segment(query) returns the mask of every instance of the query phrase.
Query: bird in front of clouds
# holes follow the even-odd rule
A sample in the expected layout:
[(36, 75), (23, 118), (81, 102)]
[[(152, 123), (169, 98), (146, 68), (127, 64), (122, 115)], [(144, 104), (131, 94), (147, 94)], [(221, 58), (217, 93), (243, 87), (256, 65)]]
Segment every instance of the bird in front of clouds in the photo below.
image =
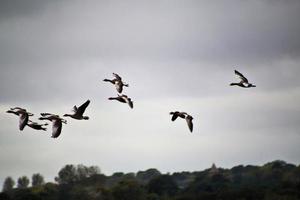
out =
[(133, 106), (133, 101), (128, 96), (123, 94), (121, 95), (117, 94), (119, 95), (116, 97), (110, 97), (107, 99), (112, 100), (116, 100), (123, 103), (127, 103), (130, 107), (132, 110)]
[(59, 115), (57, 115), (49, 113), (41, 113), (41, 116), (43, 116), (38, 119), (43, 120), (48, 120), (52, 122), (52, 138), (57, 138), (61, 133), (62, 127), (62, 123), (68, 124), (66, 123), (68, 122), (64, 119), (59, 117)]
[(123, 82), (121, 77), (118, 74), (114, 73), (113, 72), (114, 79), (104, 79), (103, 81), (112, 83), (113, 84), (114, 84), (118, 93), (122, 93), (123, 89), (123, 87), (129, 87), (129, 85)]
[(45, 131), (48, 129), (43, 126), (46, 126), (48, 125), (48, 123), (40, 124), (36, 122), (34, 122), (30, 120), (28, 120), (27, 126), (31, 127), (33, 129), (37, 130), (41, 130)]
[(237, 86), (241, 87), (246, 88), (256, 87), (257, 86), (251, 83), (249, 83), (248, 79), (241, 73), (236, 70), (234, 71), (235, 73), (241, 80), (239, 83), (231, 83), (230, 86)]
[(193, 117), (185, 112), (182, 112), (176, 111), (174, 112), (170, 112), (170, 116), (171, 114), (172, 116), (171, 120), (174, 121), (179, 117), (185, 119), (187, 123), (188, 127), (191, 133), (193, 130), (193, 121), (192, 123)]
[(33, 114), (28, 112), (27, 111), (26, 109), (18, 107), (14, 107), (16, 108), (9, 108), (11, 109), (5, 112), (10, 113), (17, 115), (18, 117), (19, 115), (19, 130), (22, 131), (24, 129), (28, 122), (29, 118), (29, 116), (33, 116)]
[(73, 112), (75, 113), (71, 114), (65, 114), (62, 116), (66, 117), (70, 117), (74, 119), (81, 120), (87, 120), (90, 118), (87, 116), (83, 116), (84, 113), (86, 109), (90, 103), (90, 100), (87, 100), (87, 101), (77, 108), (76, 104), (73, 108)]

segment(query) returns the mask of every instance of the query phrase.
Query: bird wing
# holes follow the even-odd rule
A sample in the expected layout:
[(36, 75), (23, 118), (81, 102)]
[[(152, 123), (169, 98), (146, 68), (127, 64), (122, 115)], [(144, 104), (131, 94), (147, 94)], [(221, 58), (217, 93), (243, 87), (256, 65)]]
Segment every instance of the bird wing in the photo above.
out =
[(72, 110), (75, 114), (76, 113), (78, 109), (76, 105), (75, 105)]
[(10, 110), (21, 110), (26, 111), (26, 109), (19, 107), (13, 107), (15, 108), (10, 108)]
[(78, 108), (76, 114), (78, 114), (78, 115), (82, 116), (85, 111), (85, 110), (90, 103), (90, 100), (88, 100), (79, 107)]
[(61, 120), (57, 119), (53, 121), (52, 126), (52, 136), (53, 138), (57, 138), (61, 133), (62, 128), (62, 124)]
[(128, 100), (128, 105), (129, 105), (132, 110), (133, 108), (133, 101), (131, 101), (130, 97)]
[(186, 119), (187, 124), (190, 131), (191, 131), (192, 133), (193, 129), (192, 117), (187, 116)]
[(133, 103), (131, 99), (131, 97), (130, 99), (127, 95), (123, 95), (121, 96), (124, 101), (131, 107), (129, 108), (133, 108)]
[(21, 130), (22, 131), (27, 124), (29, 118), (27, 113), (22, 113), (19, 118), (19, 130)]
[(40, 113), (40, 115), (44, 117), (57, 116), (57, 115), (49, 113)]
[(248, 83), (248, 81), (246, 77), (241, 73), (236, 70), (235, 69), (235, 74), (238, 75), (241, 80), (241, 83)]
[(118, 80), (121, 81), (122, 79), (118, 74), (114, 73), (113, 72), (113, 76)]
[(11, 110), (7, 110), (6, 113), (11, 113), (16, 115), (19, 116), (19, 112)]
[(173, 112), (169, 114), (173, 115), (172, 116), (171, 120), (174, 121), (178, 118), (178, 112)]

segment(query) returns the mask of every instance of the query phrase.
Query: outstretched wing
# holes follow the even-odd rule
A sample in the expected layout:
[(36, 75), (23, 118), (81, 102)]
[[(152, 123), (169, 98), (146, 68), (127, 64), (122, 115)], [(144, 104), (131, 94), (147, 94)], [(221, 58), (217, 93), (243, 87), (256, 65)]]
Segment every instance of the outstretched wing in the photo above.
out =
[(171, 120), (174, 121), (178, 118), (178, 112), (172, 112), (170, 113), (172, 116)]
[(22, 131), (26, 125), (27, 125), (28, 121), (29, 118), (27, 113), (22, 113), (19, 118), (19, 130), (21, 130)]
[(55, 116), (59, 116), (54, 114), (48, 113), (40, 113), (41, 116), (46, 117)]
[(114, 73), (113, 72), (113, 76), (118, 80), (121, 81), (122, 79), (118, 74)]
[(191, 133), (193, 130), (193, 126), (192, 119), (194, 119), (190, 116), (187, 116), (186, 119), (187, 124), (190, 131)]
[(53, 121), (52, 130), (52, 136), (53, 138), (57, 138), (61, 133), (62, 127), (62, 121), (58, 119)]
[(129, 97), (128, 102), (128, 104), (132, 110), (133, 108), (133, 102)]
[(238, 75), (241, 80), (242, 83), (248, 83), (248, 81), (246, 77), (241, 73), (236, 70), (235, 69), (235, 74)]
[(87, 107), (90, 103), (90, 100), (87, 100), (86, 102), (79, 107), (78, 108), (76, 114), (81, 115), (82, 116), (85, 111)]
[(76, 105), (75, 105), (72, 110), (75, 114), (76, 113), (78, 109)]

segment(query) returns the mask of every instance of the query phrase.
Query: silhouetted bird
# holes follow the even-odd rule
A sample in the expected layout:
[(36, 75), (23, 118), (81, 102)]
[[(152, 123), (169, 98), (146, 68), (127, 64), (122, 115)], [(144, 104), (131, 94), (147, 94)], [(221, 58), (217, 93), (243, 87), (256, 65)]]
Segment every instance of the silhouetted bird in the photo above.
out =
[(123, 86), (128, 87), (129, 87), (129, 85), (123, 82), (121, 77), (118, 74), (114, 73), (113, 74), (113, 75), (115, 78), (111, 80), (109, 79), (105, 79), (102, 81), (109, 82), (115, 85), (116, 89), (119, 92), (117, 93), (122, 93), (123, 87)]
[(238, 77), (242, 80), (238, 83), (231, 83), (230, 86), (237, 86), (241, 87), (246, 88), (256, 87), (256, 85), (254, 85), (251, 83), (249, 83), (247, 78), (242, 74), (236, 70), (234, 71), (237, 76), (240, 76)]
[(59, 115), (57, 115), (49, 113), (41, 113), (42, 117), (38, 118), (41, 120), (48, 120), (52, 122), (52, 136), (53, 138), (57, 138), (61, 133), (62, 127), (62, 123), (68, 124), (66, 120), (59, 117)]
[(5, 112), (10, 113), (17, 115), (18, 117), (19, 115), (19, 130), (21, 130), (22, 131), (27, 124), (28, 120), (29, 120), (29, 116), (33, 116), (33, 114), (26, 111), (27, 110), (19, 107), (14, 107), (16, 108), (9, 108), (11, 109)]
[(172, 116), (171, 120), (174, 121), (179, 117), (185, 119), (187, 123), (188, 127), (191, 133), (193, 130), (193, 122), (192, 124), (193, 117), (185, 112), (182, 112), (176, 111), (174, 112), (170, 112), (170, 116), (171, 114)]
[(83, 114), (85, 111), (87, 107), (90, 103), (90, 100), (87, 100), (86, 102), (81, 105), (81, 106), (77, 108), (76, 105), (73, 107), (73, 112), (75, 113), (71, 114), (65, 114), (62, 116), (66, 117), (68, 117), (66, 116), (79, 120), (85, 119), (83, 120), (87, 120), (90, 118), (87, 116), (83, 116)]
[(33, 129), (37, 130), (41, 130), (45, 131), (48, 129), (44, 127), (42, 126), (47, 126), (48, 124), (49, 123), (40, 124), (36, 122), (34, 122), (30, 120), (28, 120), (27, 126), (31, 127)]
[(107, 99), (112, 100), (116, 100), (123, 103), (127, 103), (130, 107), (131, 108), (133, 108), (133, 101), (130, 99), (132, 98), (130, 98), (126, 95), (118, 95), (118, 97), (111, 97)]

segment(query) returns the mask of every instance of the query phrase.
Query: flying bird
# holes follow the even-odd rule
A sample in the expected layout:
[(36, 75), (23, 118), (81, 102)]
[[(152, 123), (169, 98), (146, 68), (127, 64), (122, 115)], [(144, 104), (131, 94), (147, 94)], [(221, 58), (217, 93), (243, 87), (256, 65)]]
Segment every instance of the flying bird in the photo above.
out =
[(81, 120), (87, 120), (90, 118), (87, 116), (83, 116), (83, 114), (90, 103), (90, 100), (87, 100), (86, 102), (81, 105), (81, 106), (77, 108), (76, 104), (73, 108), (73, 112), (75, 113), (71, 114), (65, 114), (62, 116), (66, 117), (70, 117), (74, 119)]
[(249, 83), (248, 79), (241, 73), (236, 70), (234, 71), (235, 73), (241, 80), (239, 83), (231, 83), (230, 86), (237, 86), (241, 87), (246, 88), (256, 87), (257, 86), (251, 83)]
[(174, 121), (179, 117), (185, 119), (187, 123), (188, 127), (191, 133), (193, 130), (193, 121), (192, 123), (193, 117), (185, 112), (182, 112), (176, 111), (174, 112), (170, 112), (170, 116), (171, 114), (172, 116), (171, 120)]
[(37, 130), (41, 130), (45, 131), (48, 129), (43, 126), (46, 126), (48, 125), (48, 123), (40, 124), (36, 122), (34, 122), (30, 120), (28, 120), (27, 126), (31, 127), (33, 129)]
[(28, 122), (29, 118), (29, 116), (33, 116), (33, 114), (26, 111), (27, 110), (19, 107), (14, 107), (16, 108), (9, 108), (11, 109), (5, 112), (10, 113), (17, 115), (18, 117), (19, 115), (19, 130), (22, 131), (24, 129)]
[(113, 72), (114, 79), (105, 79), (102, 81), (113, 83), (111, 84), (115, 85), (116, 89), (118, 93), (122, 93), (123, 89), (123, 87), (129, 87), (129, 85), (123, 82), (121, 77), (118, 74), (114, 73)]
[(61, 133), (62, 127), (62, 123), (68, 124), (66, 123), (68, 122), (64, 119), (59, 117), (59, 115), (57, 115), (49, 113), (41, 113), (41, 116), (43, 116), (38, 119), (43, 120), (48, 120), (52, 122), (52, 138), (58, 138)]
[(126, 95), (122, 95), (124, 94), (120, 95), (118, 93), (118, 97), (110, 97), (107, 99), (112, 100), (116, 100), (123, 103), (127, 103), (130, 107), (132, 110), (133, 106), (133, 101)]

